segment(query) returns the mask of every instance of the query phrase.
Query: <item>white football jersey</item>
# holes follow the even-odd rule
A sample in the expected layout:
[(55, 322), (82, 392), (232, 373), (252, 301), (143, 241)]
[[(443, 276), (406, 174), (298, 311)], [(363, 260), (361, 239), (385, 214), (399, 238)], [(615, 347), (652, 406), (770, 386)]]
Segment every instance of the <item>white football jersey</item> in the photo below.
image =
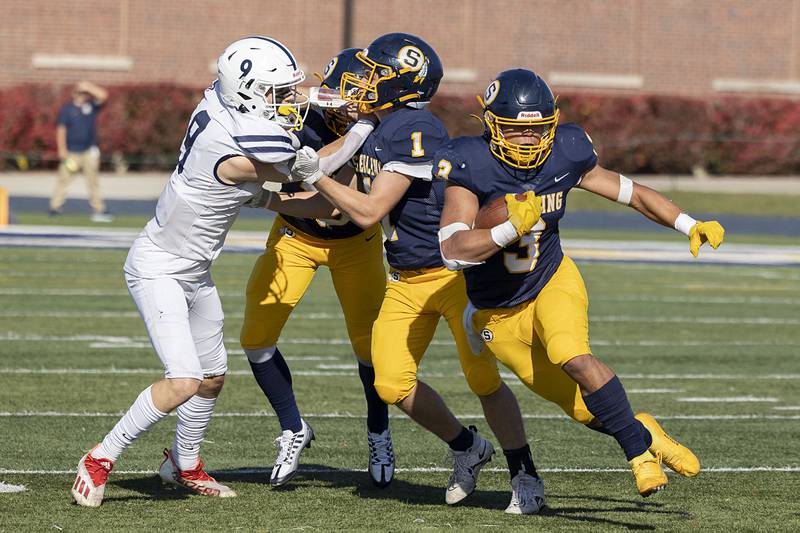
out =
[[(262, 183), (250, 182), (228, 185), (218, 179), (217, 170), (220, 164), (231, 157), (243, 156), (266, 163), (280, 163), (292, 159), (300, 143), (296, 137), (271, 120), (238, 112), (221, 101), (216, 81), (205, 93), (204, 97), (193, 113), (180, 151), (178, 163), (158, 200), (155, 216), (147, 224), (141, 233), (160, 249), (173, 256), (196, 263), (205, 269), (220, 253), (227, 234), (239, 213), (241, 206), (262, 188)], [(166, 266), (144, 247), (135, 245), (126, 264), (126, 270), (135, 275), (145, 275), (143, 257), (134, 260), (131, 256), (144, 254)], [(152, 265), (158, 275), (169, 274)], [(132, 268), (135, 262), (139, 268)]]

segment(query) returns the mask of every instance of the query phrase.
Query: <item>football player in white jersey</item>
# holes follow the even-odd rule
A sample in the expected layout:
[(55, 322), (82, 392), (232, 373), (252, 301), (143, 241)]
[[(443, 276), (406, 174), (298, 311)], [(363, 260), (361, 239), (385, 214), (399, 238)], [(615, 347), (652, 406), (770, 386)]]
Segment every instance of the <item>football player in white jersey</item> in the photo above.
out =
[(155, 216), (149, 221), (130, 249), (124, 268), (126, 283), (143, 319), (155, 351), (165, 367), (165, 377), (145, 389), (105, 438), (81, 459), (71, 492), (78, 505), (94, 507), (101, 505), (109, 472), (125, 448), (167, 414), (177, 409), (177, 429), (172, 449), (166, 449), (159, 473), (164, 481), (207, 496), (234, 497), (235, 492), (206, 473), (198, 451), (227, 371), (227, 355), (223, 342), (223, 314), (218, 292), (208, 272), (212, 261), (220, 254), (226, 235), (244, 204), (259, 197), (264, 181), (286, 182), (299, 142), (291, 132), (302, 125), (304, 102), (296, 87), (306, 78), (290, 51), (278, 41), (264, 37), (248, 37), (232, 43), (218, 59), (218, 80), (207, 90), (190, 120), (175, 169), (158, 200)]

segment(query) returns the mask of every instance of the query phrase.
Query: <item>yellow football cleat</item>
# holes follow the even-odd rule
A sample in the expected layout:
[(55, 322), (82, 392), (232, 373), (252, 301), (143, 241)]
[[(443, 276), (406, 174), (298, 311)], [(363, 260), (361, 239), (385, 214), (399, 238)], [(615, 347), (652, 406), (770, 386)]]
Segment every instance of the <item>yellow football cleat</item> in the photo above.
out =
[(664, 463), (671, 469), (677, 473), (686, 477), (692, 477), (698, 474), (701, 468), (700, 462), (696, 455), (689, 449), (673, 439), (663, 430), (654, 417), (646, 413), (638, 413), (634, 417), (641, 422), (650, 433), (652, 437), (652, 443), (649, 449), (653, 454), (660, 454)]
[(650, 451), (647, 451), (629, 461), (635, 478), (639, 494), (643, 497), (647, 497), (664, 489), (668, 482), (666, 475), (661, 467), (661, 457), (657, 452), (654, 456)]

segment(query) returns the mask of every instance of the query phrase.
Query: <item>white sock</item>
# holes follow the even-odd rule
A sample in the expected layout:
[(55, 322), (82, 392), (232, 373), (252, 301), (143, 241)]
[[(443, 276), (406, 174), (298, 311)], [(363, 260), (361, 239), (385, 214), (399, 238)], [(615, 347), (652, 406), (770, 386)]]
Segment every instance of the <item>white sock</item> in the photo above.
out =
[(172, 453), (174, 459), (180, 470), (190, 470), (196, 467), (198, 462), (200, 445), (210, 421), (217, 398), (206, 398), (195, 394), (187, 401), (177, 408), (178, 419)]
[(107, 458), (115, 463), (123, 451), (127, 447), (142, 434), (168, 414), (157, 409), (152, 400), (151, 386), (143, 391), (125, 414), (105, 437), (102, 442), (91, 454), (96, 458)]

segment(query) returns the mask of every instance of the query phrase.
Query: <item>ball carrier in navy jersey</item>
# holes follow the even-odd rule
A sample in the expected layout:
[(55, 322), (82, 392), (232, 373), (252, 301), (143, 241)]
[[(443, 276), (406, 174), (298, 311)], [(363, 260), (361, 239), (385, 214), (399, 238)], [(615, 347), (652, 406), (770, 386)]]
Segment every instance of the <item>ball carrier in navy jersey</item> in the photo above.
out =
[[(621, 446), (632, 468), (640, 495), (647, 496), (664, 488), (668, 482), (660, 465), (664, 463), (683, 476), (695, 476), (701, 465), (691, 451), (668, 437), (652, 416), (642, 412), (635, 417), (621, 382), (609, 367), (591, 354), (588, 339), (588, 300), (582, 279), (574, 263), (562, 253), (557, 224), (566, 211), (567, 194), (574, 186), (630, 206), (650, 219), (688, 234), (692, 254), (696, 256), (701, 243), (708, 241), (715, 249), (723, 240), (723, 228), (716, 222), (696, 222), (662, 195), (598, 164), (591, 140), (578, 124), (558, 124), (559, 113), (551, 90), (541, 78), (529, 70), (518, 69), (501, 72), (488, 87), (482, 101), (485, 130), (484, 136), (456, 138), (435, 154), (436, 174), (447, 183), (445, 206), (441, 222), (441, 253), (450, 269), (464, 269), (470, 306), (465, 315), (467, 333), (477, 338), (476, 347), (505, 363), (532, 391), (560, 406), (568, 415), (591, 428), (612, 435)], [(471, 229), (480, 206), (505, 195), (509, 219), (491, 229)], [(524, 193), (525, 200), (517, 200), (518, 193)]]
[[(432, 179), (432, 155), (449, 139), (443, 124), (424, 108), (437, 89), (443, 72), (438, 56), (428, 44), (414, 35), (395, 33), (382, 36), (356, 57), (367, 67), (364, 77), (345, 73), (341, 81), (342, 97), (359, 103), (361, 112), (375, 114), (379, 123), (352, 162), (358, 176), (369, 186), (367, 194), (342, 186), (319, 171), (315, 153), (303, 151), (294, 169), (300, 168), (305, 157), (307, 165), (294, 175), (311, 184), (359, 226), (366, 228), (381, 220), (387, 256), (391, 271), (381, 309), (372, 333), (372, 360), (375, 371), (375, 388), (386, 403), (395, 405), (449, 445), (454, 464), (445, 499), (449, 505), (461, 501), (474, 490), (480, 468), (492, 458), (493, 446), (473, 429), (464, 428), (432, 388), (417, 379), (417, 370), (441, 317), (445, 318), (454, 336), (463, 372), (472, 390), (480, 397), (486, 418), (505, 450), (510, 450), (509, 465), (514, 474), (521, 470), (535, 472), (515, 397), (499, 379), (497, 367), (493, 358), (472, 356), (463, 330), (462, 317), (466, 301), (462, 274), (446, 270), (438, 253), (438, 222), (443, 202), (444, 182)], [(534, 513), (543, 505), (543, 487), (534, 477), (523, 501), (513, 498), (507, 512)]]

